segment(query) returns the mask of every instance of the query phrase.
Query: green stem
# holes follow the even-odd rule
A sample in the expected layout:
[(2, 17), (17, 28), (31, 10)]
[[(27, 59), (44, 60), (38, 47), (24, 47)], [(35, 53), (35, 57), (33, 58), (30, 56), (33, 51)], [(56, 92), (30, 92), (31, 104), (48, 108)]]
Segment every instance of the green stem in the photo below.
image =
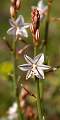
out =
[(41, 97), (40, 93), (40, 89), (41, 89), (39, 85), (39, 79), (36, 80), (37, 88), (37, 103), (38, 113), (39, 117), (38, 115), (39, 119), (39, 120), (43, 120), (42, 111), (42, 107), (41, 100), (40, 96)]
[[(37, 92), (37, 104), (38, 116), (39, 120), (43, 120), (43, 114), (44, 116), (43, 111), (43, 103), (42, 105), (43, 102), (42, 101), (43, 97), (42, 99), (43, 95), (43, 89), (41, 81), (37, 78), (35, 77), (34, 79), (36, 80), (36, 84)], [(37, 47), (35, 45), (34, 50), (34, 58), (36, 55), (37, 49), (36, 51)], [(39, 84), (40, 82), (40, 86)]]
[(34, 58), (36, 56), (37, 52), (37, 48), (38, 47), (34, 46)]
[(52, 2), (53, 0), (50, 1), (48, 0), (48, 9), (46, 22), (45, 31), (45, 42), (44, 43), (45, 47), (47, 47), (48, 37), (49, 29), (50, 19), (50, 15)]
[(45, 115), (44, 106), (43, 97), (44, 93), (43, 88), (43, 81), (38, 79), (39, 78), (36, 78), (37, 90), (37, 104), (39, 117), (39, 120), (45, 120)]
[(16, 38), (13, 42), (13, 59), (14, 71), (14, 95), (15, 95), (18, 106), (18, 120), (23, 120), (22, 117), (21, 110), (20, 109), (19, 98), (19, 94), (17, 97), (17, 74), (16, 69), (17, 71), (16, 58), (16, 43), (17, 39)]
[(14, 91), (14, 95), (16, 96), (16, 41), (17, 40), (13, 41), (13, 59), (14, 71), (14, 89), (15, 87)]
[(44, 103), (43, 99), (44, 93), (44, 80), (40, 80), (40, 98), (41, 108), (42, 120), (45, 120), (45, 116)]

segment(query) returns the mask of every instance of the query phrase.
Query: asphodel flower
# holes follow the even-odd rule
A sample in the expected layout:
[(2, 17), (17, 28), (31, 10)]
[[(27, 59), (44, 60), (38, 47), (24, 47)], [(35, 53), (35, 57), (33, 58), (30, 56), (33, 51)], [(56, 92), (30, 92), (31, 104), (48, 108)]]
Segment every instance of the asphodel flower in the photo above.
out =
[(50, 69), (51, 67), (47, 65), (42, 64), (44, 63), (44, 54), (42, 54), (44, 53), (40, 54), (33, 58), (33, 59), (26, 55), (24, 55), (25, 61), (26, 59), (27, 64), (20, 65), (18, 66), (20, 70), (24, 71), (28, 71), (26, 77), (26, 79), (28, 79), (32, 76), (35, 76), (40, 79), (44, 79), (44, 71), (46, 71)]
[(24, 19), (22, 15), (19, 15), (17, 19), (16, 20), (12, 19), (9, 20), (9, 22), (11, 26), (10, 30), (9, 28), (7, 32), (9, 35), (18, 36), (19, 35), (21, 37), (28, 37), (28, 32), (27, 34), (26, 28), (30, 27), (30, 24), (28, 23), (24, 23)]

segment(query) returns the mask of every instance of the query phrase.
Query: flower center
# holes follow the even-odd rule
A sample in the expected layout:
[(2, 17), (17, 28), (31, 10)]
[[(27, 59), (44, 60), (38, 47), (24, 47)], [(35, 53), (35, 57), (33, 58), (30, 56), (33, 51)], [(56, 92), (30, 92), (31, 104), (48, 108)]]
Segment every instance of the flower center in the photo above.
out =
[(37, 65), (33, 64), (33, 72), (35, 70), (36, 66)]
[(16, 28), (16, 35), (20, 34), (19, 33), (19, 29), (20, 30), (18, 26)]
[(36, 68), (36, 64), (33, 64), (32, 67), (32, 77), (34, 78)]

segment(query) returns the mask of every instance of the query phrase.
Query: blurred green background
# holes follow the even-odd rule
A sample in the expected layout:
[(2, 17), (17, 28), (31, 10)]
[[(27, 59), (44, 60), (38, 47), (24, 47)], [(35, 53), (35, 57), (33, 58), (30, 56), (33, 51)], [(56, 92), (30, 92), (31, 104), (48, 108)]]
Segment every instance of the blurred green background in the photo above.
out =
[[(7, 35), (6, 31), (7, 31), (10, 26), (9, 23), (10, 13), (9, 15), (10, 0), (0, 0), (0, 117), (5, 116), (6, 112), (11, 104), (12, 104), (14, 100), (14, 96), (12, 90), (13, 92), (13, 86), (12, 88), (13, 81), (11, 76), (8, 75), (11, 73), (12, 73), (13, 69), (12, 59), (10, 50), (7, 45), (6, 43), (6, 39), (8, 41), (11, 46), (12, 46), (12, 42), (13, 38)], [(45, 90), (44, 94), (45, 106), (47, 115), (49, 120), (60, 120), (60, 70), (59, 68), (56, 72), (46, 75), (46, 80), (44, 82), (44, 86)], [(48, 44), (47, 53), (48, 57), (49, 65), (55, 66), (56, 65), (60, 65), (60, 22), (54, 22), (50, 21), (49, 34)], [(39, 0), (22, 0), (22, 6), (20, 11), (19, 14), (22, 14), (24, 17), (26, 22), (31, 22), (31, 6), (34, 5), (36, 6), (38, 1)], [(52, 17), (60, 17), (60, 0), (54, 0), (52, 5), (51, 14)], [(19, 56), (19, 59), (18, 64), (20, 64), (24, 63), (24, 59), (23, 57), (24, 53), (26, 53), (31, 56), (33, 55), (33, 48), (28, 48), (27, 50), (23, 52), (23, 54)], [(41, 34), (41, 39), (44, 39), (45, 19), (41, 24), (40, 28)], [(29, 38), (25, 39), (28, 44), (31, 44), (32, 42), (32, 37), (30, 31), (28, 31), (29, 33)], [(18, 42), (20, 44), (19, 47), (20, 48), (22, 48), (25, 44), (21, 42), (22, 43)], [(30, 83), (31, 90), (33, 88), (33, 84)], [(24, 81), (22, 76), (21, 82), (25, 82)], [(47, 0), (45, 1), (47, 4)], [(22, 72), (21, 74), (23, 75)], [(35, 89), (34, 87), (34, 89), (33, 92)], [(39, 50), (38, 52), (40, 52)]]

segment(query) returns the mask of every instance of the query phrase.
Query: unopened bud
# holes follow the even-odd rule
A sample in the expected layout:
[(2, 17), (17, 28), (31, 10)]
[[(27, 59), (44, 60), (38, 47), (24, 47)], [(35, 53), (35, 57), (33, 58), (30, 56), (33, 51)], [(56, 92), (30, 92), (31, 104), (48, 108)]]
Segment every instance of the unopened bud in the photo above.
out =
[(14, 5), (16, 1), (17, 0), (11, 0), (11, 4), (13, 4)]
[(48, 0), (48, 4), (51, 5), (53, 0)]
[(27, 119), (34, 118), (34, 112), (32, 108), (32, 107), (29, 106), (26, 108), (25, 115)]
[(48, 2), (52, 2), (54, 0), (48, 0)]
[(12, 6), (10, 6), (10, 13), (11, 17), (14, 17), (16, 13), (15, 8)]
[(35, 33), (34, 35), (33, 33), (33, 42), (35, 46), (38, 46), (40, 42), (39, 37), (40, 39), (40, 35), (39, 30), (38, 28)]
[(30, 29), (33, 34), (34, 30), (33, 25), (31, 23), (30, 28)]
[(17, 0), (16, 3), (16, 9), (19, 10), (21, 4), (21, 0)]
[(39, 39), (39, 30), (37, 28), (36, 32), (35, 37), (38, 42)]
[(20, 106), (22, 109), (25, 105), (25, 100), (21, 99), (23, 100), (20, 100)]

